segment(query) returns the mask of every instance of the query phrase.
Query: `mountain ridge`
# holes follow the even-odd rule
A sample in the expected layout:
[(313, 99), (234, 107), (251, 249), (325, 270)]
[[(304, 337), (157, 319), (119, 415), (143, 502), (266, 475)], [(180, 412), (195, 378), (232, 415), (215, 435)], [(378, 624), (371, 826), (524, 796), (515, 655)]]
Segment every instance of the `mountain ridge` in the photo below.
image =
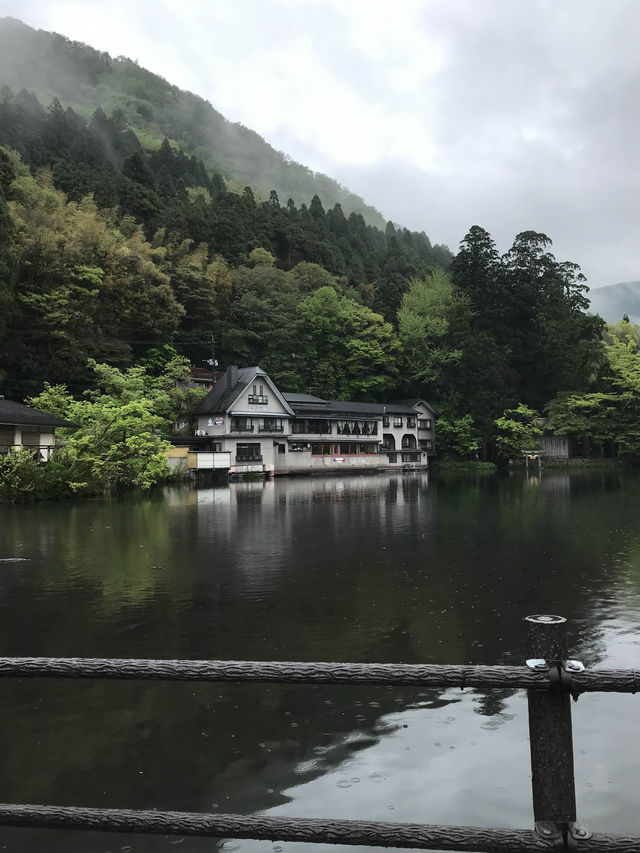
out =
[(622, 282), (591, 289), (587, 295), (591, 304), (591, 311), (598, 314), (606, 321), (612, 323), (619, 322), (623, 316), (627, 315), (631, 323), (640, 324), (640, 280)]
[(386, 221), (380, 212), (329, 176), (314, 171), (274, 148), (254, 130), (228, 120), (206, 99), (178, 87), (126, 57), (113, 57), (82, 42), (73, 41), (60, 34), (33, 28), (17, 18), (0, 18), (0, 86), (33, 91), (46, 108), (55, 97), (87, 119), (99, 106), (109, 115), (119, 110), (147, 149), (159, 148), (164, 136), (186, 153), (200, 157), (209, 170), (222, 174), (231, 190), (242, 192), (244, 185), (251, 185), (260, 197), (267, 198), (271, 189), (275, 189), (284, 199), (291, 198), (297, 205), (306, 204), (316, 194), (326, 207), (339, 203), (347, 214), (360, 213), (368, 224), (384, 230)]

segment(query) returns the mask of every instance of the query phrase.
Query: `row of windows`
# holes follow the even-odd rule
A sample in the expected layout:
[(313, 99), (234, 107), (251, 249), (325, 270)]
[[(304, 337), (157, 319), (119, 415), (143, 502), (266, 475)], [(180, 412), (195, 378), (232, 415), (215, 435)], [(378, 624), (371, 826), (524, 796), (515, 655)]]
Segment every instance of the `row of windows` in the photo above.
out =
[(374, 442), (357, 442), (339, 443), (311, 442), (311, 451), (312, 455), (321, 456), (341, 456), (364, 455), (378, 455), (378, 443)]
[[(258, 432), (283, 432), (283, 423), (281, 418), (269, 417), (265, 417), (257, 420)], [(231, 432), (254, 432), (255, 428), (254, 419), (249, 417), (232, 417), (231, 422)]]
[[(374, 442), (356, 442), (340, 443), (318, 442), (290, 442), (288, 448), (289, 452), (310, 452), (316, 456), (342, 456), (365, 455), (378, 455), (378, 444)], [(236, 447), (236, 455), (237, 461), (258, 461), (262, 460), (261, 451), (261, 445), (257, 443), (238, 443)], [(285, 453), (286, 444), (278, 444), (278, 454)]]
[[(369, 420), (336, 421), (336, 434), (341, 435), (378, 435), (378, 422)], [(291, 434), (332, 434), (332, 424), (330, 420), (314, 419), (298, 419), (291, 422)], [(283, 422), (281, 417), (264, 417), (257, 420), (257, 427), (259, 432), (283, 432)], [(231, 417), (231, 432), (256, 432), (256, 425), (252, 417)], [(420, 419), (418, 423), (418, 429), (432, 429), (432, 419)], [(393, 424), (394, 428), (402, 428), (404, 424), (404, 417), (393, 417)], [(410, 416), (406, 418), (406, 428), (416, 428), (416, 419)], [(383, 427), (389, 427), (391, 422), (389, 417), (385, 415), (383, 419)], [(268, 399), (257, 396), (255, 401)]]
[[(388, 415), (383, 415), (383, 427), (389, 427), (393, 419), (393, 427), (400, 428), (404, 426), (404, 416), (395, 416), (391, 419)], [(416, 424), (416, 418), (413, 416), (406, 416), (406, 424), (407, 428), (415, 428)]]

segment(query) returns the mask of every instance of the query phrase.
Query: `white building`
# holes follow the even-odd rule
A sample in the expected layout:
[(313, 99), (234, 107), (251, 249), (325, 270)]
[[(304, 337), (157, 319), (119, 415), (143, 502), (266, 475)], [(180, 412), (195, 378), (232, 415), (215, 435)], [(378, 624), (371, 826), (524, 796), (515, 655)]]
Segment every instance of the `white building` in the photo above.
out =
[(229, 366), (225, 374), (201, 402), (196, 410), (197, 428), (187, 456), (191, 468), (228, 468), (230, 475), (258, 472), (273, 475), (334, 470), (423, 469), (428, 468), (428, 457), (435, 452), (435, 412), (425, 400), (372, 403), (326, 400), (307, 394), (281, 393), (267, 374), (258, 366), (243, 368)]
[(75, 425), (62, 418), (42, 412), (0, 396), (0, 455), (4, 455), (17, 450), (24, 449), (33, 453), (35, 459), (45, 462), (49, 460), (55, 447), (55, 430), (59, 427), (74, 427)]

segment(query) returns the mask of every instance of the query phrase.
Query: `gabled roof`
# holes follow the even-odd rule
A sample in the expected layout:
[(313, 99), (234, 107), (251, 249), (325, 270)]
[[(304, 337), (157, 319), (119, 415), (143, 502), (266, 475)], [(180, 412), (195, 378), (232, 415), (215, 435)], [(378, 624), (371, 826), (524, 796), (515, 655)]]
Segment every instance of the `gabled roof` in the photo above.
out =
[(437, 410), (427, 401), (422, 398), (414, 398), (410, 399), (406, 399), (394, 401), (400, 404), (403, 404), (411, 408), (420, 403), (424, 404), (428, 408), (434, 413), (434, 415), (438, 416)]
[(33, 426), (74, 427), (77, 425), (57, 416), (42, 412), (14, 401), (0, 398), (0, 424), (16, 426), (26, 425)]
[(416, 415), (415, 410), (403, 404), (397, 402), (389, 403), (374, 403), (334, 400), (325, 400), (306, 394), (285, 393), (285, 398), (290, 403), (296, 414), (302, 416), (323, 418), (345, 416), (367, 416), (372, 417), (390, 414)]
[(331, 410), (337, 414), (347, 413), (352, 414), (370, 415), (399, 414), (415, 416), (415, 411), (404, 405), (396, 402), (374, 403), (365, 403), (349, 401), (329, 401), (329, 406)]
[[(273, 382), (263, 369), (258, 366), (240, 368), (230, 365), (225, 373), (199, 404), (195, 411), (195, 415), (214, 414), (223, 414), (228, 412), (242, 393), (254, 380), (258, 376), (263, 377), (267, 382), (285, 409), (293, 416), (294, 413), (284, 396), (280, 393)], [(232, 387), (229, 387), (228, 374), (231, 374)]]
[(309, 394), (299, 393), (283, 392), (283, 397), (292, 405), (312, 404), (319, 405), (327, 405), (328, 401)]

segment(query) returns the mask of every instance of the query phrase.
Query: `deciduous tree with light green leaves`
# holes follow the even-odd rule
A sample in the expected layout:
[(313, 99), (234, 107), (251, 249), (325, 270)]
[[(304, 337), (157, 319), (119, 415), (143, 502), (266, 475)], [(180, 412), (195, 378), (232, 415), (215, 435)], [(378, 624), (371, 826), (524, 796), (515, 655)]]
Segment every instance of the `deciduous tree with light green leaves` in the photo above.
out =
[(496, 432), (496, 447), (498, 455), (505, 459), (520, 457), (523, 450), (535, 450), (539, 445), (538, 439), (542, 434), (542, 430), (535, 421), (540, 418), (539, 414), (525, 405), (521, 403), (515, 408), (505, 410), (502, 416), (494, 421)]
[(452, 370), (462, 357), (464, 346), (468, 337), (468, 326), (471, 308), (469, 296), (453, 286), (448, 276), (443, 271), (436, 271), (423, 279), (411, 279), (409, 290), (403, 297), (398, 316), (398, 332), (402, 348), (404, 374), (411, 383), (426, 384), (430, 396), (434, 395), (443, 403), (452, 392)]
[(185, 392), (175, 388), (175, 378), (185, 375), (188, 365), (183, 359), (175, 358), (168, 363), (160, 376), (153, 376), (141, 366), (124, 371), (92, 361), (90, 367), (96, 375), (97, 390), (85, 392), (82, 399), (74, 399), (64, 385), (45, 385), (43, 392), (29, 401), (34, 408), (69, 419), (77, 428), (58, 431), (65, 445), (57, 454), (64, 457), (68, 471), (68, 490), (78, 493), (112, 493), (126, 487), (150, 488), (168, 475), (166, 452), (170, 446), (163, 436), (170, 431), (171, 422), (185, 406)]
[(397, 372), (398, 342), (391, 325), (379, 314), (345, 296), (339, 296), (332, 286), (323, 286), (300, 302), (297, 308), (301, 324), (301, 337), (307, 385), (321, 396), (340, 399), (359, 397), (391, 387)]
[(439, 418), (437, 423), (438, 451), (440, 455), (456, 457), (463, 460), (476, 456), (481, 445), (471, 415), (466, 415), (462, 418), (451, 420), (444, 418)]
[(640, 328), (625, 322), (608, 327), (604, 347), (608, 363), (603, 370), (599, 390), (585, 394), (567, 393), (557, 396), (547, 407), (549, 427), (559, 433), (589, 439), (600, 446), (604, 453), (610, 445), (610, 452), (623, 457), (640, 456)]

